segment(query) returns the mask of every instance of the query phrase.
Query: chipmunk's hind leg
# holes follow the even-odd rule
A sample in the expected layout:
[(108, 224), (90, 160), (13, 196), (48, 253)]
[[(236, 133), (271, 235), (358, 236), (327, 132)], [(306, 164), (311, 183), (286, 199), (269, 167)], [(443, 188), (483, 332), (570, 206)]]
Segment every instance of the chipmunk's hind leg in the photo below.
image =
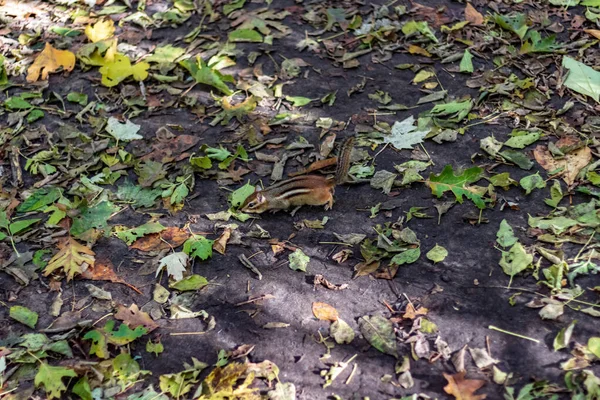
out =
[(303, 206), (297, 206), (297, 207), (293, 209), (290, 213), (292, 217), (294, 217), (296, 212)]

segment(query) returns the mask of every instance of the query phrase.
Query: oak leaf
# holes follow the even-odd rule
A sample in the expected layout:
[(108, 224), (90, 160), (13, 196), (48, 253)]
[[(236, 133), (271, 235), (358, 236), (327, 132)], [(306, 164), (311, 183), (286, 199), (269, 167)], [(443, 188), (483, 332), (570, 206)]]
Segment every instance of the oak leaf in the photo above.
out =
[(51, 44), (46, 43), (44, 50), (40, 53), (38, 55), (33, 63), (28, 69), (27, 82), (36, 82), (40, 77), (41, 73), (41, 80), (46, 80), (50, 72), (57, 72), (61, 66), (66, 71), (70, 71), (74, 68), (76, 59), (74, 54), (67, 50), (61, 50), (55, 49)]
[(67, 280), (72, 280), (75, 274), (80, 274), (88, 268), (88, 266), (93, 266), (95, 262), (95, 253), (89, 248), (79, 243), (71, 237), (67, 237), (69, 238), (59, 246), (60, 250), (48, 263), (44, 271), (44, 276), (48, 276), (54, 271), (62, 268), (67, 276)]
[(465, 379), (466, 372), (462, 371), (454, 375), (443, 374), (449, 384), (444, 387), (445, 392), (453, 396), (458, 400), (483, 400), (488, 396), (484, 394), (478, 395), (474, 393), (484, 385), (485, 381), (481, 380)]

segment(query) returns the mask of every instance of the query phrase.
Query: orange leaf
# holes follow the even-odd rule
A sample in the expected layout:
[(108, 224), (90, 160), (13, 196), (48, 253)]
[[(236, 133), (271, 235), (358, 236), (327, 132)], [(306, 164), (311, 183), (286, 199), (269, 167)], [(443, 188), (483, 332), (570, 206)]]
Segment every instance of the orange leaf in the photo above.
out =
[(585, 32), (589, 34), (598, 39), (600, 39), (600, 30), (592, 29), (584, 29), (584, 33)]
[(454, 375), (443, 374), (449, 384), (444, 387), (445, 392), (453, 396), (458, 400), (483, 400), (488, 396), (484, 394), (477, 396), (474, 392), (480, 389), (486, 382), (482, 380), (465, 379), (466, 372), (462, 371)]
[[(579, 173), (592, 159), (591, 149), (586, 146), (574, 151), (568, 153), (562, 158), (556, 160), (546, 146), (542, 145), (538, 145), (533, 151), (534, 156), (537, 162), (547, 171), (553, 171), (560, 168), (562, 169), (560, 175), (567, 185), (573, 185)], [(558, 148), (569, 146), (573, 146), (579, 144), (579, 139), (572, 137), (565, 137), (560, 139), (555, 143)]]
[(470, 3), (467, 3), (467, 4), (465, 8), (465, 19), (471, 23), (475, 25), (482, 25), (484, 21), (484, 19), (483, 15), (476, 10)]
[(89, 266), (81, 275), (81, 278), (85, 279), (101, 281), (109, 281), (115, 283), (119, 283), (127, 286), (138, 293), (142, 295), (142, 292), (134, 286), (126, 282), (121, 278), (117, 276), (113, 269), (112, 263), (108, 260), (97, 260), (94, 264)]
[(335, 322), (339, 317), (337, 310), (329, 304), (321, 302), (313, 302), (312, 309), (313, 313), (317, 319)]
[(428, 309), (424, 307), (421, 307), (417, 309), (415, 309), (412, 303), (409, 303), (406, 308), (405, 315), (404, 313), (403, 318), (408, 319), (414, 319), (418, 316), (421, 315), (425, 315), (428, 313)]
[(189, 231), (175, 227), (169, 227), (159, 233), (147, 235), (135, 241), (130, 247), (131, 249), (135, 249), (143, 251), (160, 250), (177, 247), (184, 243), (188, 239), (190, 235)]
[(54, 48), (47, 42), (44, 50), (39, 54), (28, 70), (27, 81), (30, 82), (36, 82), (40, 77), (41, 72), (41, 79), (46, 80), (50, 72), (56, 72), (61, 67), (66, 71), (70, 71), (74, 68), (76, 59), (74, 54), (67, 50), (59, 50)]

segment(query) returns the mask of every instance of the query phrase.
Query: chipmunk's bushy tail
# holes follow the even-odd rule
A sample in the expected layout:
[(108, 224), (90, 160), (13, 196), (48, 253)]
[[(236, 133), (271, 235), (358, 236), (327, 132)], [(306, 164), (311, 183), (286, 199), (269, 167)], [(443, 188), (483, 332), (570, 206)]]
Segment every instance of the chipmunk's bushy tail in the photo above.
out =
[(342, 144), (338, 154), (337, 160), (337, 164), (335, 176), (335, 181), (336, 185), (342, 184), (346, 182), (348, 178), (348, 173), (350, 166), (351, 157), (352, 151), (354, 145), (355, 137), (351, 136), (346, 139)]

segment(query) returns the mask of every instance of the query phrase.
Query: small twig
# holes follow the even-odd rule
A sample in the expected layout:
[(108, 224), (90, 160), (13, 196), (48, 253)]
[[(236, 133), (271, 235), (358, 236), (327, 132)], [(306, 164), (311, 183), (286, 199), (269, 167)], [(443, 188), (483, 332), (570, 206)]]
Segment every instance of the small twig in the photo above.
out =
[(170, 333), (170, 336), (180, 336), (197, 335), (202, 335), (208, 333), (206, 332), (196, 331), (198, 332), (180, 332)]
[(512, 332), (501, 329), (491, 325), (487, 327), (489, 329), (503, 333), (514, 336), (520, 338), (532, 341), (539, 344), (540, 342), (539, 340)]

